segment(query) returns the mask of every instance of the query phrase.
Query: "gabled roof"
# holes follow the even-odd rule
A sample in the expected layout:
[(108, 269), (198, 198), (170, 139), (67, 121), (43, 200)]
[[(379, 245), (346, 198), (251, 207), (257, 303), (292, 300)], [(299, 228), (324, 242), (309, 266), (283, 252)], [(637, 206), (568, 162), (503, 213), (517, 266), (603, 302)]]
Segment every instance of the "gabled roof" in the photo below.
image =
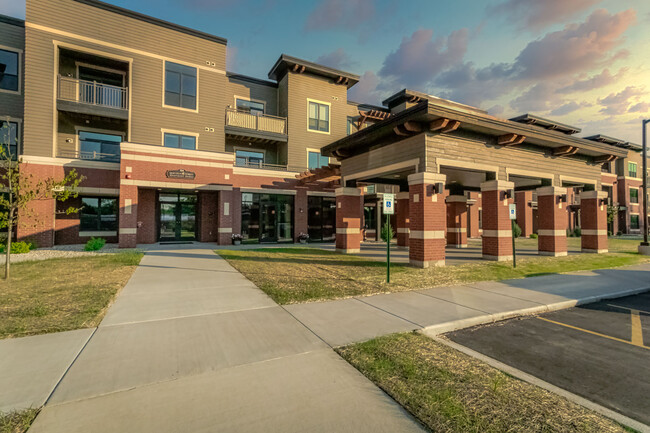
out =
[(176, 31), (207, 40), (225, 45), (227, 44), (227, 40), (224, 38), (203, 32), (156, 18), (127, 9), (97, 0), (74, 0), (74, 1), (121, 15), (134, 19)]
[(340, 81), (340, 84), (344, 84), (349, 88), (358, 82), (360, 77), (357, 75), (347, 72), (331, 68), (301, 59), (282, 54), (268, 73), (268, 78), (273, 80), (280, 81), (289, 70), (296, 70), (300, 72), (305, 72), (331, 79)]
[(537, 116), (532, 114), (527, 113), (510, 119), (512, 121), (525, 124), (534, 125), (546, 129), (555, 130), (563, 133), (568, 135), (572, 135), (581, 132), (580, 128), (575, 127)]

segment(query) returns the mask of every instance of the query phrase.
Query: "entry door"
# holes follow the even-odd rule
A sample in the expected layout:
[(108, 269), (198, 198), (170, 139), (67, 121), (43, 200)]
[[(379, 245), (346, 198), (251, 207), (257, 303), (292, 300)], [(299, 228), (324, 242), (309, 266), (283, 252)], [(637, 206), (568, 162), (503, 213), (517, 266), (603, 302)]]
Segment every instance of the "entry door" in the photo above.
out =
[(277, 204), (273, 202), (260, 202), (260, 242), (277, 242), (278, 238), (277, 223)]
[(159, 239), (162, 241), (194, 240), (196, 236), (196, 196), (190, 195), (161, 193), (159, 198), (160, 204), (160, 226)]

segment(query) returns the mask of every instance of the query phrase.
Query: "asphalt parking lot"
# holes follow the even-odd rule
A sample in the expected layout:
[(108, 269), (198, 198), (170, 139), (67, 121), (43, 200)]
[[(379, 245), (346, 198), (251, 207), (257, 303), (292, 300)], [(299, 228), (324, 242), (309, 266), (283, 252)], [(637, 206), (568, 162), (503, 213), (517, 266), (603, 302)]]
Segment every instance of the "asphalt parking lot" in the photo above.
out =
[(536, 316), (509, 320), (490, 325), (476, 327), (445, 334), (449, 339), (539, 378), (646, 424), (650, 424), (650, 291), (642, 294), (597, 303)]

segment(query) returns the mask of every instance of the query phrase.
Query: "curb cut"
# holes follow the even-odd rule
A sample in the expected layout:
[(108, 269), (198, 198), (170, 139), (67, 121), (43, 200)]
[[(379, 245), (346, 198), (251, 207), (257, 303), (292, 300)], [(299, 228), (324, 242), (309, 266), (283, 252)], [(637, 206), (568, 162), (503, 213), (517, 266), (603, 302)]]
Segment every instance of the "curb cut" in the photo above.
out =
[(430, 337), (434, 337), (441, 334), (470, 327), (492, 323), (517, 317), (533, 315), (560, 310), (597, 302), (604, 300), (634, 295), (645, 292), (650, 290), (650, 286), (644, 286), (638, 288), (598, 295), (575, 299), (534, 307), (506, 312), (490, 314), (433, 325), (421, 328), (420, 332)]
[[(650, 433), (650, 426), (649, 426), (575, 394), (565, 390), (552, 384), (495, 359), (444, 338), (427, 334), (428, 337), (437, 342), (452, 348), (474, 358), (521, 380), (544, 389), (560, 396), (587, 409), (591, 410), (615, 421), (624, 426), (632, 428), (642, 433)], [(601, 299), (608, 299), (605, 296)]]

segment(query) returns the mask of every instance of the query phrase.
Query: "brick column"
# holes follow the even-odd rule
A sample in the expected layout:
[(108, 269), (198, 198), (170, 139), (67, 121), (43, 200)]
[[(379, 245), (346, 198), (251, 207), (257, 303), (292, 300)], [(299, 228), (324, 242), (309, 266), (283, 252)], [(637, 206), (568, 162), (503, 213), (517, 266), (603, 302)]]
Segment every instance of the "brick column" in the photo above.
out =
[(120, 184), (119, 211), (119, 248), (134, 248), (137, 246), (138, 206), (138, 187), (135, 185), (130, 185)]
[(401, 192), (396, 195), (396, 217), (397, 239), (398, 248), (407, 248), (409, 245), (409, 196), (409, 192)]
[(360, 189), (356, 188), (342, 187), (335, 190), (337, 207), (336, 210), (336, 251), (342, 253), (356, 253), (360, 252), (361, 234), (361, 222), (363, 215), (363, 210), (361, 193)]
[(412, 266), (424, 268), (431, 266), (445, 266), (445, 239), (446, 217), (446, 205), (444, 199), (443, 191), (435, 191), (435, 184), (445, 183), (446, 175), (431, 173), (417, 173), (408, 176), (410, 201), (409, 202), (409, 231), (409, 261)]
[(606, 193), (603, 191), (584, 191), (580, 193), (581, 219), (581, 242), (582, 252), (589, 253), (604, 253), (608, 252), (607, 226), (607, 218)]
[(506, 190), (514, 190), (514, 183), (506, 181), (494, 180), (481, 183), (482, 198), (483, 220), (482, 248), (483, 258), (487, 260), (504, 261), (512, 260), (513, 255), (512, 248), (512, 233), (511, 222), (509, 218), (509, 205), (514, 200), (506, 198)]
[(218, 192), (218, 239), (217, 241), (219, 245), (227, 245), (232, 244), (233, 224), (233, 190), (223, 190)]
[(294, 201), (294, 242), (298, 242), (298, 236), (301, 232), (307, 234), (308, 234), (308, 202), (307, 189), (303, 187), (296, 187), (296, 195)]
[(567, 203), (561, 201), (561, 196), (567, 194), (567, 188), (549, 186), (537, 188), (538, 217), (538, 251), (540, 255), (559, 256), (567, 256), (567, 251), (566, 227), (567, 225)]
[(533, 191), (517, 191), (515, 194), (515, 200), (517, 216), (516, 221), (522, 232), (521, 237), (529, 237), (533, 232), (533, 208), (528, 204), (532, 201)]
[(467, 197), (460, 195), (453, 195), (446, 198), (447, 208), (447, 245), (454, 248), (467, 248)]
[(217, 206), (218, 202), (218, 193), (211, 191), (201, 191), (198, 195), (198, 219), (199, 223), (198, 238), (199, 242), (218, 242), (218, 210)]

